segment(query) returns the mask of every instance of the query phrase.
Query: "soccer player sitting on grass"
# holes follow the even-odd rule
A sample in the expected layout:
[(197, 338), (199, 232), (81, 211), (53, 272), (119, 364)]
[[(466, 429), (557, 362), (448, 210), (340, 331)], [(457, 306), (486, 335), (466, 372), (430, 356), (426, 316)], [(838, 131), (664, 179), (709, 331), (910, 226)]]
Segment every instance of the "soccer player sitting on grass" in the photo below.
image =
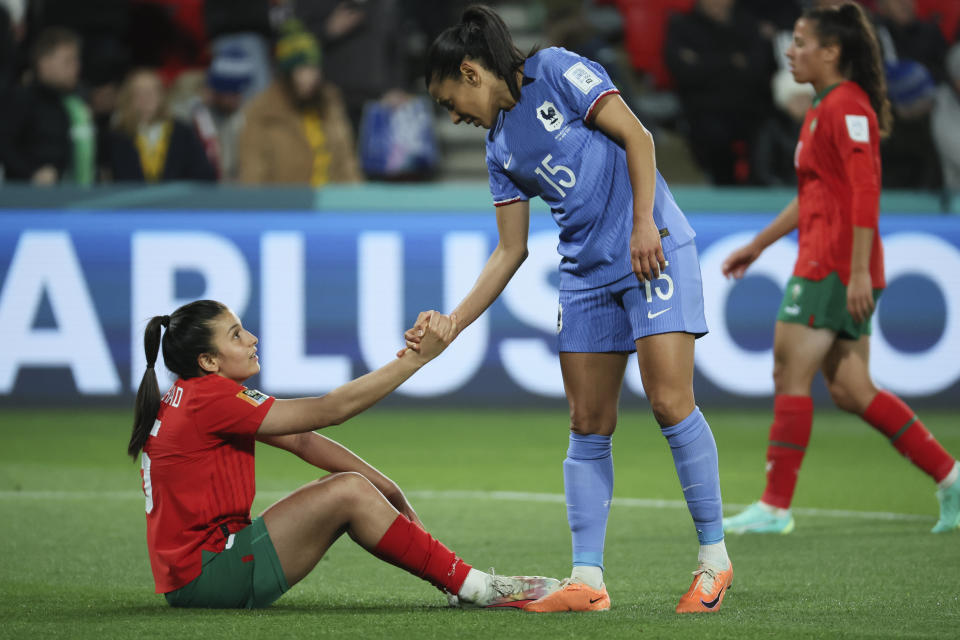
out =
[[(321, 397), (280, 400), (241, 385), (260, 370), (255, 336), (244, 329), (236, 315), (221, 302), (202, 300), (182, 306), (169, 316), (155, 316), (148, 322), (144, 337), (147, 367), (137, 395), (134, 425), (127, 452), (135, 459), (140, 454), (146, 503), (147, 541), (156, 588), (175, 607), (253, 608), (269, 605), (310, 572), (335, 540), (345, 533), (371, 553), (422, 578), (467, 605), (484, 607), (521, 606), (558, 589), (559, 581), (550, 578), (493, 576), (476, 570), (422, 529), (420, 520), (397, 485), (346, 448), (312, 431), (341, 423), (372, 406), (445, 349), (456, 333), (455, 321), (437, 313), (424, 329), (420, 348)], [(331, 474), (300, 488), (251, 521), (250, 512), (255, 492), (254, 453), (256, 440), (288, 451)], [(179, 378), (161, 399), (154, 367), (162, 340), (164, 362)]]
[(932, 530), (935, 534), (960, 528), (960, 483), (957, 462), (933, 437), (910, 407), (893, 394), (876, 389), (869, 372), (871, 316), (885, 284), (881, 241), (877, 230), (881, 174), (879, 138), (889, 133), (892, 122), (879, 45), (867, 16), (857, 4), (845, 3), (838, 8), (812, 9), (797, 21), (788, 55), (796, 82), (812, 84), (818, 94), (801, 130), (795, 156), (799, 194), (751, 243), (733, 252), (723, 264), (724, 275), (740, 278), (768, 245), (798, 228), (799, 255), (777, 318), (774, 341), (774, 413), (767, 456), (767, 486), (760, 500), (739, 514), (723, 521), (724, 530), (735, 533), (789, 533), (795, 526), (789, 507), (812, 429), (813, 405), (809, 390), (816, 372), (820, 369), (836, 406), (859, 416), (885, 436), (895, 448), (939, 484), (940, 518)]

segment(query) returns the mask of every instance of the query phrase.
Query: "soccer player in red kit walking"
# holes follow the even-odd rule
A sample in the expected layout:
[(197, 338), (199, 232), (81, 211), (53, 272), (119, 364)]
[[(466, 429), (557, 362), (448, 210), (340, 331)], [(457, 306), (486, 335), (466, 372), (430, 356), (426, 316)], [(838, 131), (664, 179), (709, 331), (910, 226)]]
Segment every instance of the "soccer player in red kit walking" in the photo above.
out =
[(881, 238), (877, 232), (881, 175), (879, 138), (890, 133), (891, 117), (878, 41), (863, 8), (848, 2), (837, 7), (809, 10), (796, 23), (788, 55), (795, 80), (812, 84), (818, 93), (801, 130), (795, 157), (799, 195), (749, 244), (733, 252), (722, 265), (724, 275), (740, 279), (765, 248), (794, 229), (798, 229), (799, 254), (779, 311), (774, 337), (774, 414), (767, 455), (767, 486), (760, 500), (738, 515), (723, 520), (725, 532), (788, 533), (795, 527), (790, 507), (801, 463), (811, 434), (813, 411), (810, 389), (816, 371), (821, 370), (834, 403), (841, 409), (858, 415), (889, 439), (892, 445), (937, 483), (941, 517), (931, 531), (938, 533), (960, 528), (960, 485), (957, 461), (943, 449), (909, 406), (893, 394), (875, 387), (869, 373), (870, 318), (885, 284)]
[[(536, 577), (504, 577), (478, 572), (422, 529), (420, 520), (397, 485), (346, 448), (312, 431), (341, 423), (382, 399), (449, 344), (456, 332), (455, 320), (436, 314), (423, 332), (422, 347), (321, 397), (279, 400), (241, 384), (259, 371), (255, 336), (243, 328), (235, 313), (218, 301), (200, 300), (179, 308), (171, 315), (151, 318), (143, 336), (148, 367), (140, 384), (128, 454), (141, 457), (143, 488), (146, 498), (147, 541), (156, 588), (175, 607), (251, 608), (269, 605), (311, 571), (331, 544), (344, 533), (373, 554), (430, 582), (465, 605), (520, 607), (560, 587), (558, 580)], [(254, 451), (256, 440), (286, 450), (331, 474), (284, 497), (251, 522), (250, 511), (255, 492)], [(162, 340), (165, 365), (179, 377), (162, 399), (153, 370)]]

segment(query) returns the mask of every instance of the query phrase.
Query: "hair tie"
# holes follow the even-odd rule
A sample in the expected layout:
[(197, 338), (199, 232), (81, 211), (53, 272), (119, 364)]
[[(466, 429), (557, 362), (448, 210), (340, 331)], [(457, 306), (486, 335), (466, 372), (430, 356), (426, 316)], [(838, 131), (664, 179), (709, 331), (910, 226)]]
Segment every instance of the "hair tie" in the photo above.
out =
[(169, 315), (165, 315), (161, 317), (160, 323), (164, 328), (168, 328), (170, 323), (170, 317)]
[(154, 369), (155, 363), (149, 362), (146, 364), (146, 368), (149, 369)]

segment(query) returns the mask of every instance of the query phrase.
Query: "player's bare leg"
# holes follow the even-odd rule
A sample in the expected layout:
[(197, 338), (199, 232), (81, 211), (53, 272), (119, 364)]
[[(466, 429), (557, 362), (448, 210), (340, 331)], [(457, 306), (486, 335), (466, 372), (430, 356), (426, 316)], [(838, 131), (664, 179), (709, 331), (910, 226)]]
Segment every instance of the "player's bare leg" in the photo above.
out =
[(766, 470), (767, 483), (761, 499), (737, 515), (724, 519), (724, 530), (730, 533), (756, 533), (787, 534), (793, 531), (795, 522), (789, 509), (797, 482), (799, 472), (812, 431), (813, 407), (810, 390), (813, 379), (836, 340), (836, 333), (827, 329), (817, 329), (801, 324), (778, 321), (775, 326), (774, 343), (774, 415), (770, 430)]
[(773, 373), (775, 393), (796, 396), (809, 396), (813, 379), (822, 366), (827, 355), (836, 341), (838, 335), (830, 329), (814, 328), (801, 324), (778, 321), (775, 326), (774, 341), (774, 369)]
[(638, 359), (643, 383), (655, 417), (671, 448), (679, 480), (695, 526), (699, 543), (698, 564), (693, 583), (675, 608), (678, 613), (712, 612), (718, 610), (732, 581), (733, 571), (723, 540), (722, 515), (717, 449), (711, 430), (695, 402), (693, 386), (695, 336), (687, 333), (672, 332), (648, 336), (636, 341)]
[(837, 406), (843, 410), (861, 416), (866, 422), (885, 435), (896, 449), (921, 470), (930, 476), (938, 485), (937, 496), (940, 507), (940, 517), (932, 531), (937, 533), (960, 529), (960, 470), (955, 459), (945, 451), (909, 406), (890, 392), (878, 390), (872, 381), (869, 372), (869, 336), (863, 336), (858, 340), (837, 340), (824, 361), (823, 373), (832, 397)]
[(620, 392), (628, 360), (628, 354), (620, 353), (577, 353), (561, 352), (560, 361), (565, 391), (570, 411), (570, 431), (583, 435), (593, 434), (609, 436), (613, 434), (616, 426)]
[(839, 409), (860, 416), (867, 408), (879, 391), (872, 381), (869, 371), (869, 357), (870, 349), (869, 336), (862, 336), (858, 341), (837, 339), (831, 346), (824, 358), (821, 369), (829, 392), (834, 403)]
[(309, 573), (334, 541), (346, 532), (356, 542), (375, 555), (418, 576), (450, 594), (458, 595), (461, 602), (481, 606), (520, 606), (554, 591), (559, 585), (556, 580), (536, 577), (508, 577), (494, 576), (475, 570), (434, 538), (398, 512), (362, 474), (348, 472), (332, 474), (303, 487), (273, 505), (264, 512), (263, 517), (289, 586), (295, 584)]
[(673, 332), (648, 336), (636, 341), (637, 357), (644, 389), (656, 420), (663, 427), (678, 424), (696, 408), (693, 386), (695, 336), (685, 333)]
[(365, 477), (357, 473), (336, 473), (307, 484), (268, 508), (262, 515), (289, 585), (293, 585), (309, 573), (330, 547), (342, 534), (347, 533), (365, 549), (372, 550), (400, 514)]

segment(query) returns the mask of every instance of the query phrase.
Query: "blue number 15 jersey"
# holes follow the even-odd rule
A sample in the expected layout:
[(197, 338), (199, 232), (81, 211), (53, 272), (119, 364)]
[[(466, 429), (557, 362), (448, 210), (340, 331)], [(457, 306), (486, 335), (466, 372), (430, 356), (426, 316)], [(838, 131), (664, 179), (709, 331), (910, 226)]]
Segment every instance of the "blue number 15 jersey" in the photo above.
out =
[[(633, 196), (624, 150), (599, 130), (586, 125), (601, 98), (618, 92), (601, 65), (560, 48), (547, 48), (526, 59), (520, 101), (510, 110), (501, 112), (487, 139), (486, 158), (494, 204), (500, 206), (540, 196), (549, 206), (560, 231), (558, 250), (562, 258), (560, 288), (567, 290), (595, 288), (618, 280), (632, 272), (629, 253), (629, 241), (633, 224)], [(665, 252), (687, 243), (696, 235), (675, 202), (662, 176), (657, 171), (654, 216)]]

